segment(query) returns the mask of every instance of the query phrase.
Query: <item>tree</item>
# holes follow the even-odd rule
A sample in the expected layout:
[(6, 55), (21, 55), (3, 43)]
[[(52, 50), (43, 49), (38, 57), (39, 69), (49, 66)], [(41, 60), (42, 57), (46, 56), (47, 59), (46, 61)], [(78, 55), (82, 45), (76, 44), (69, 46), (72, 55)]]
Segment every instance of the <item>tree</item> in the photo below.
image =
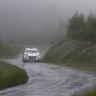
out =
[(87, 17), (86, 26), (86, 39), (93, 42), (96, 42), (96, 17), (92, 14), (91, 14)]
[(69, 21), (69, 23), (67, 27), (67, 32), (68, 32), (67, 36), (72, 38), (79, 39), (83, 39), (82, 36), (84, 33), (84, 26), (85, 22), (84, 15), (82, 14), (78, 14), (78, 12), (76, 12), (76, 14), (72, 16), (72, 17)]

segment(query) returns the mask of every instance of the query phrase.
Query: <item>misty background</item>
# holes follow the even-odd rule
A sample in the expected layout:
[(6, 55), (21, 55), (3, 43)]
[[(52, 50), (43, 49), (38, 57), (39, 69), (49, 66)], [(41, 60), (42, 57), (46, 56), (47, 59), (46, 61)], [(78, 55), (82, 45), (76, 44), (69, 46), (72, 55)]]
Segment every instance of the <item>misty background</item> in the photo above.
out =
[(92, 13), (96, 14), (96, 1), (94, 0), (0, 0), (0, 38), (4, 41), (12, 43), (32, 44), (53, 44), (60, 40), (66, 36), (66, 26), (68, 19), (69, 18), (75, 13), (78, 11), (79, 12), (85, 14), (83, 15), (87, 15), (91, 12), (94, 12)]

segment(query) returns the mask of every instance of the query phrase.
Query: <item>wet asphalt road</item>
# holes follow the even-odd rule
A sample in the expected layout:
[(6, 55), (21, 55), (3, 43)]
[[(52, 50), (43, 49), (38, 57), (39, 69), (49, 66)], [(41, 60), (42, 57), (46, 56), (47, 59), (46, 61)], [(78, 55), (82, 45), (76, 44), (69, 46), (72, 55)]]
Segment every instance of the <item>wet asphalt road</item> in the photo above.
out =
[[(82, 72), (68, 68), (55, 65), (50, 64), (46, 64), (42, 62), (37, 62), (23, 63), (22, 60), (22, 54), (17, 57), (19, 58), (8, 60), (6, 60), (6, 61), (16, 65), (24, 69), (27, 73), (29, 77), (29, 79), (27, 83), (23, 85), (14, 87), (13, 88), (9, 88), (5, 90), (0, 91), (0, 96), (70, 96), (76, 92), (77, 92), (86, 88), (94, 85), (95, 81), (95, 75), (90, 74)], [(39, 51), (40, 49), (41, 57), (43, 57), (48, 48), (49, 47), (38, 47)]]

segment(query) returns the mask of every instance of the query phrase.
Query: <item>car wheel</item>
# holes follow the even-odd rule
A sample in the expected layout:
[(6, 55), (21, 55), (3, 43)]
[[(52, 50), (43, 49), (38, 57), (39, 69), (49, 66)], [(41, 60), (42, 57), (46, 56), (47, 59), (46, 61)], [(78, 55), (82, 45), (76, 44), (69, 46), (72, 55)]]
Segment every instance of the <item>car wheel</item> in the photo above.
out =
[(28, 62), (25, 60), (23, 60), (23, 62)]
[(40, 62), (40, 60), (37, 60), (37, 62)]

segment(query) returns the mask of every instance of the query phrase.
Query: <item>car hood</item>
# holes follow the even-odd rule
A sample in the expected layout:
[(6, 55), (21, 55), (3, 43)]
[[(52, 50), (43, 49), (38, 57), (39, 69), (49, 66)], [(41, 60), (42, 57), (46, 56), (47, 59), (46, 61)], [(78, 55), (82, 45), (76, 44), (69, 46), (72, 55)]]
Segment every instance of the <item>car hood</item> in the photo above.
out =
[(40, 54), (38, 53), (31, 53), (27, 54), (27, 56), (38, 56)]

